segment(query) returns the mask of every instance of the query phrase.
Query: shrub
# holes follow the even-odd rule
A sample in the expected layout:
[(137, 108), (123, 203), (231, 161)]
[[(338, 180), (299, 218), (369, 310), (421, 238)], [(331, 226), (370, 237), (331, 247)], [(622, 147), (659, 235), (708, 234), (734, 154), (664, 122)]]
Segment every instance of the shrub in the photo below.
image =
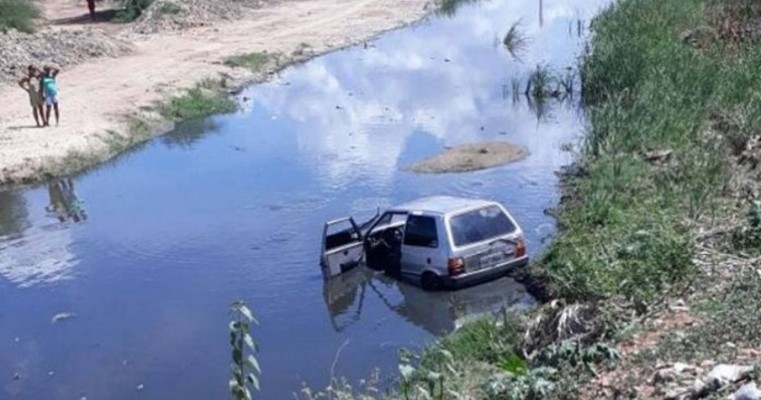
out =
[(121, 10), (117, 12), (113, 19), (117, 22), (131, 22), (135, 20), (140, 17), (145, 10), (150, 7), (154, 0), (123, 0), (123, 6)]
[(29, 0), (0, 0), (0, 32), (4, 33), (11, 29), (15, 29), (24, 32), (30, 33), (34, 31), (34, 19), (38, 17), (40, 12), (36, 5)]

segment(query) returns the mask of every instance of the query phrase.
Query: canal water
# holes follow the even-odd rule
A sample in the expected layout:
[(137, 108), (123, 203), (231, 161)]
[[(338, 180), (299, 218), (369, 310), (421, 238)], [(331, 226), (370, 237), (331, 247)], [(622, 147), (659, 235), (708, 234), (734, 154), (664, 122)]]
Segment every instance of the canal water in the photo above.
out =
[[(526, 307), (533, 302), (520, 285), (507, 278), (457, 292), (431, 293), (360, 269), (325, 285), (317, 263), (323, 222), (349, 214), (361, 219), (386, 206), (429, 195), (442, 194), (496, 199), (507, 206), (526, 230), (531, 254), (539, 252), (555, 229), (545, 210), (556, 205), (559, 196), (556, 171), (571, 160), (585, 123), (576, 96), (539, 103), (512, 91), (514, 81), (522, 85), (540, 63), (561, 74), (574, 65), (584, 46), (585, 25), (607, 0), (494, 0), (464, 5), (450, 15), (435, 16), (413, 26), (384, 34), (375, 40), (286, 69), (274, 81), (241, 92), (241, 112), (183, 124), (169, 134), (148, 142), (110, 163), (77, 176), (32, 187), (0, 191), (0, 399), (222, 399), (228, 396), (229, 359), (227, 306), (235, 299), (246, 300), (262, 322), (252, 333), (261, 344), (262, 399), (288, 399), (305, 383), (315, 388), (327, 384), (334, 361), (336, 375), (364, 379), (376, 366), (394, 376), (399, 348), (418, 349), (477, 315), (504, 307)], [(529, 147), (531, 156), (517, 163), (476, 173), (416, 176), (404, 168), (451, 145), (483, 140), (506, 140)], [(517, 20), (527, 40), (523, 50), (512, 56), (502, 45), (502, 37)]]

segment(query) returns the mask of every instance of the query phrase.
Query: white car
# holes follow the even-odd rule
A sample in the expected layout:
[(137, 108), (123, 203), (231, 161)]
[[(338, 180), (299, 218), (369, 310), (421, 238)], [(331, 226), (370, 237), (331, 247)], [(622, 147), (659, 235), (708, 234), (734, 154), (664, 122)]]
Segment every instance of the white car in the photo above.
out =
[(419, 199), (390, 209), (360, 226), (350, 217), (328, 222), (324, 228), (321, 262), (323, 273), (326, 278), (338, 275), (363, 263), (367, 266), (420, 284), (424, 289), (433, 290), (457, 287), (501, 276), (513, 269), (525, 266), (528, 262), (525, 240), (521, 228), (507, 210), (497, 202), (444, 196), (433, 196)]

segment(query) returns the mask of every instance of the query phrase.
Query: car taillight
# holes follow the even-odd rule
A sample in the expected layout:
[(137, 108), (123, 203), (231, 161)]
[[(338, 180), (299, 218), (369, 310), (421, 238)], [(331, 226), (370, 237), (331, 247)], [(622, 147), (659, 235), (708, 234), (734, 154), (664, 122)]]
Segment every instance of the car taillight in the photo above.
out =
[(515, 250), (515, 254), (516, 258), (522, 257), (526, 255), (526, 247), (525, 242), (523, 239), (519, 239), (517, 242)]
[(449, 276), (456, 276), (461, 274), (465, 272), (465, 264), (463, 258), (452, 258), (448, 260), (448, 268)]

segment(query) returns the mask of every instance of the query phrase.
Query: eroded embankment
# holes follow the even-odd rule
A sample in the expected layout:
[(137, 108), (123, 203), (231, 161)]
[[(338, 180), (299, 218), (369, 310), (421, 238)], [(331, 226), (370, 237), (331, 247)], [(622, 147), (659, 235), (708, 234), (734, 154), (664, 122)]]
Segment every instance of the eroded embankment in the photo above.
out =
[(430, 394), (478, 399), (599, 398), (724, 398), (746, 383), (745, 393), (753, 393), (761, 354), (761, 222), (761, 146), (758, 139), (761, 132), (761, 44), (756, 33), (761, 19), (761, 5), (751, 0), (624, 0), (616, 3), (594, 20), (591, 50), (581, 62), (590, 125), (580, 160), (564, 174), (565, 193), (556, 214), (562, 231), (546, 253), (532, 268), (553, 299), (528, 316), (506, 316), (468, 326), (423, 353), (421, 360), (402, 361), (400, 390), (406, 398), (430, 398)]

